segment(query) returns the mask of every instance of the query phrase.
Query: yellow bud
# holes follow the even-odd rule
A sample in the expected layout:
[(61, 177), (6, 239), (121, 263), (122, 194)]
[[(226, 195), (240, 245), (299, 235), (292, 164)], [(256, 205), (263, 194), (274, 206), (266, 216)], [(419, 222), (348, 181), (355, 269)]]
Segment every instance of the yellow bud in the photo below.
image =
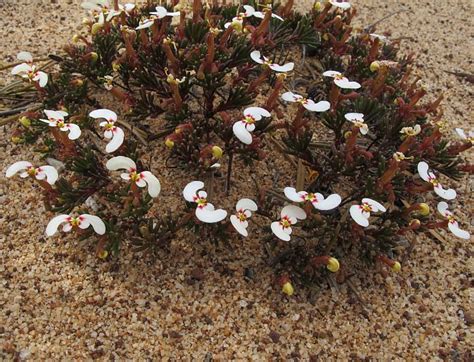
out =
[(409, 224), (411, 226), (409, 227), (419, 228), (421, 224), (420, 220), (416, 219), (412, 219), (414, 220), (411, 220)]
[(420, 203), (419, 206), (419, 211), (420, 215), (424, 216), (428, 216), (430, 213), (430, 208), (428, 204), (424, 203)]
[(380, 63), (377, 61), (375, 61), (370, 64), (370, 70), (371, 72), (375, 72), (379, 70), (380, 68)]
[(112, 68), (114, 72), (116, 72), (120, 70), (121, 65), (119, 63), (115, 63), (115, 61), (112, 65)]
[(223, 154), (223, 150), (218, 146), (213, 146), (212, 149), (212, 154), (215, 159), (219, 159), (221, 158)]
[(98, 58), (98, 54), (95, 52), (91, 52), (90, 54), (91, 62), (94, 63), (96, 62)]
[(392, 271), (396, 272), (400, 272), (401, 270), (401, 264), (397, 261), (395, 262), (394, 263), (392, 267), (391, 266)]
[(283, 285), (282, 290), (282, 292), (287, 295), (290, 296), (292, 296), (294, 293), (294, 289), (291, 283), (292, 282), (287, 282)]
[(329, 37), (327, 33), (324, 33), (322, 37), (322, 38), (324, 41), (328, 41), (329, 39)]
[(102, 259), (106, 259), (108, 255), (108, 251), (104, 249), (99, 251), (98, 252), (97, 254), (98, 258)]
[(21, 137), (13, 136), (11, 139), (12, 142), (16, 144), (19, 144), (24, 142), (24, 141)]
[(340, 265), (337, 259), (332, 257), (330, 257), (328, 261), (327, 268), (329, 270), (334, 273), (338, 271), (340, 267)]
[(29, 128), (31, 125), (31, 123), (30, 119), (24, 116), (20, 118), (19, 121), (25, 128)]
[(350, 131), (346, 131), (344, 134), (344, 138), (347, 139), (352, 135), (352, 132)]
[(172, 149), (174, 147), (174, 143), (171, 139), (167, 138), (165, 142), (166, 147), (169, 147), (167, 148)]
[(72, 38), (72, 42), (75, 43), (79, 42), (80, 38), (81, 37), (77, 34), (75, 34)]
[(313, 9), (318, 12), (320, 12), (322, 8), (322, 6), (321, 2), (318, 1), (314, 3)]
[(95, 35), (102, 29), (103, 25), (104, 24), (94, 23), (91, 28), (91, 34), (94, 35)]

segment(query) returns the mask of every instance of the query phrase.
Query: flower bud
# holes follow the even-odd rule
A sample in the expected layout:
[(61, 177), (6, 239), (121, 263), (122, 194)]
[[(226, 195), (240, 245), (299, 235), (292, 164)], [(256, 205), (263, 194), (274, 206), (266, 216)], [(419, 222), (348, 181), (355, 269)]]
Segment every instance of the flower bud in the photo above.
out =
[(112, 68), (114, 72), (118, 72), (120, 70), (121, 64), (117, 63), (118, 62), (113, 62), (112, 64)]
[(420, 203), (419, 206), (419, 211), (420, 215), (424, 216), (428, 216), (430, 213), (430, 208), (428, 204), (424, 203)]
[(328, 258), (327, 269), (334, 273), (338, 271), (340, 267), (340, 265), (337, 259), (332, 257)]
[(175, 144), (173, 140), (171, 138), (167, 138), (165, 142), (166, 147), (169, 147), (167, 148), (171, 149), (173, 148)]
[(421, 224), (420, 220), (416, 219), (412, 219), (414, 220), (411, 220), (409, 224), (410, 228), (414, 230), (418, 229), (421, 225)]
[(373, 61), (370, 65), (370, 71), (373, 72), (377, 72), (380, 68), (380, 63), (377, 61)]
[(78, 43), (80, 39), (80, 36), (77, 34), (75, 34), (72, 38), (72, 42), (74, 43)]
[(94, 35), (95, 35), (102, 29), (103, 25), (104, 24), (94, 23), (91, 28), (91, 34)]
[(314, 3), (313, 9), (318, 12), (320, 12), (322, 8), (322, 6), (321, 2), (318, 1)]
[(90, 55), (90, 59), (92, 63), (95, 63), (96, 62), (98, 58), (98, 54), (95, 52), (91, 52)]
[(218, 146), (213, 146), (212, 149), (212, 154), (215, 159), (219, 159), (221, 158), (223, 154), (223, 150)]
[(401, 270), (401, 264), (397, 261), (395, 262), (394, 263), (391, 268), (392, 270), (392, 271), (396, 272), (400, 272)]
[(344, 138), (347, 139), (350, 137), (351, 137), (352, 133), (351, 131), (346, 131), (344, 134)]
[(15, 136), (14, 135), (11, 139), (12, 142), (16, 144), (19, 144), (24, 142), (24, 141), (21, 137)]
[(24, 116), (20, 118), (19, 121), (25, 128), (29, 128), (31, 125), (31, 120), (28, 118)]
[(104, 249), (101, 250), (97, 252), (97, 257), (101, 259), (106, 259), (108, 255), (108, 251)]
[(282, 287), (282, 292), (287, 295), (290, 296), (292, 296), (294, 293), (294, 289), (291, 283), (291, 282), (287, 281)]

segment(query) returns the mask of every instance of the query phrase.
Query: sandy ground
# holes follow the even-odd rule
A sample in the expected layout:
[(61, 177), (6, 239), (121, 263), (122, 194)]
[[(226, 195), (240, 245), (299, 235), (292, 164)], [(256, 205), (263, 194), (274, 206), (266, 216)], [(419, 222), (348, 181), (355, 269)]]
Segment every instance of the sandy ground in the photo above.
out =
[[(217, 250), (203, 242), (190, 246), (174, 245), (170, 254), (160, 252), (157, 259), (125, 250), (116, 261), (104, 262), (97, 260), (90, 245), (66, 242), (60, 238), (43, 239), (45, 212), (34, 193), (25, 192), (25, 184), (0, 178), (0, 306), (0, 359), (52, 359), (196, 359), (200, 360), (255, 359), (390, 359), (401, 360), (472, 359), (473, 341), (473, 272), (472, 244), (446, 236), (445, 241), (420, 239), (411, 259), (403, 265), (402, 273), (385, 278), (371, 270), (362, 272), (352, 279), (364, 301), (364, 308), (345, 284), (338, 290), (323, 290), (315, 305), (308, 303), (307, 295), (301, 290), (288, 300), (272, 286), (272, 272), (266, 267), (259, 244), (236, 240), (233, 252), (224, 248)], [(444, 71), (473, 72), (473, 4), (470, 0), (434, 2), (428, 1), (354, 1), (360, 13), (358, 24), (368, 25), (397, 10), (407, 10), (379, 24), (378, 32), (391, 32), (393, 37), (405, 36), (404, 48), (418, 53), (418, 73), (434, 95), (445, 92), (445, 118), (454, 125), (472, 126), (473, 85)], [(2, 38), (0, 61), (11, 62), (18, 50), (28, 50), (40, 57), (53, 52), (70, 39), (84, 15), (79, 6), (80, 0), (0, 0), (0, 34)], [(4, 127), (0, 132), (0, 171), (14, 160), (34, 158), (26, 149), (9, 143), (10, 129)], [(244, 278), (244, 268), (252, 268), (257, 273), (251, 281)], [(466, 182), (457, 185), (466, 192), (472, 189)], [(464, 207), (464, 221), (468, 223), (469, 209)], [(296, 1), (301, 8), (308, 2)]]

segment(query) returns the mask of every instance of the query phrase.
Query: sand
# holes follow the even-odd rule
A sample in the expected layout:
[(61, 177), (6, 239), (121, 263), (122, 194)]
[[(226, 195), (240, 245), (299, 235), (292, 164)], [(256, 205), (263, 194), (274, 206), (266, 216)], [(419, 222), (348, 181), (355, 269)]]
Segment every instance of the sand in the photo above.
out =
[[(92, 245), (61, 238), (43, 239), (46, 215), (37, 193), (27, 184), (0, 177), (0, 306), (0, 358), (25, 360), (68, 359), (99, 359), (266, 360), (275, 359), (314, 360), (321, 359), (472, 360), (473, 340), (473, 262), (472, 243), (456, 239), (442, 231), (440, 240), (420, 237), (413, 253), (400, 274), (381, 275), (374, 270), (355, 271), (352, 281), (363, 303), (346, 284), (322, 290), (314, 304), (308, 303), (307, 290), (298, 290), (292, 298), (285, 298), (274, 285), (272, 271), (266, 264), (261, 246), (235, 239), (231, 250), (223, 246), (216, 249), (204, 242), (172, 244), (170, 253), (159, 251), (154, 255), (135, 253), (125, 247), (118, 258), (105, 261), (97, 259)], [(390, 32), (392, 37), (408, 37), (403, 43), (407, 52), (416, 51), (418, 71), (433, 97), (442, 91), (445, 95), (445, 118), (455, 126), (473, 127), (473, 84), (446, 71), (473, 72), (473, 6), (471, 1), (354, 1), (359, 11), (358, 24), (365, 26), (395, 11), (406, 10), (381, 23), (377, 32)], [(44, 56), (59, 49), (79, 28), (84, 13), (79, 8), (80, 1), (52, 0), (0, 0), (2, 46), (0, 50), (0, 61), (11, 62), (19, 50), (29, 50), (37, 56)], [(27, 148), (9, 143), (12, 127), (1, 127), (0, 132), (0, 169), (2, 173), (10, 163), (18, 159), (39, 160)], [(469, 223), (470, 199), (465, 197), (460, 211), (465, 223)], [(468, 196), (472, 186), (467, 180), (456, 185)], [(246, 267), (254, 271), (253, 278), (245, 279)], [(305, 6), (305, 1), (297, 1), (298, 6)]]

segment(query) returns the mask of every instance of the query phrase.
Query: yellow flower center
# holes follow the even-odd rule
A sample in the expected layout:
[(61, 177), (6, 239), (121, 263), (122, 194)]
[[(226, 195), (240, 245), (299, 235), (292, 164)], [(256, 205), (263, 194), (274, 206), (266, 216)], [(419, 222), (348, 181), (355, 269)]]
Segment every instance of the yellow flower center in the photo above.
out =
[(242, 121), (249, 125), (252, 124), (256, 123), (255, 122), (255, 118), (251, 116), (245, 116), (245, 117)]
[(372, 211), (372, 208), (369, 204), (365, 203), (361, 205), (362, 210), (365, 212), (371, 213), (370, 212)]
[(245, 214), (243, 210), (239, 210), (236, 215), (238, 219), (242, 222), (246, 221), (247, 220), (247, 216)]
[(291, 223), (288, 217), (286, 216), (282, 218), (280, 222), (281, 226), (285, 229), (285, 228), (289, 228), (291, 227)]

